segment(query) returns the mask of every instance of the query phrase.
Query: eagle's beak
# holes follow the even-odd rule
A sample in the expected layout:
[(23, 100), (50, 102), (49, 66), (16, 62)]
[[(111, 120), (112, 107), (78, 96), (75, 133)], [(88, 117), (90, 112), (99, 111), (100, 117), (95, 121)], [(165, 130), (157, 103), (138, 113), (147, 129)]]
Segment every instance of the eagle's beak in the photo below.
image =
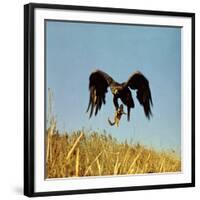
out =
[(117, 93), (118, 95), (118, 90), (116, 88), (114, 91), (115, 96)]

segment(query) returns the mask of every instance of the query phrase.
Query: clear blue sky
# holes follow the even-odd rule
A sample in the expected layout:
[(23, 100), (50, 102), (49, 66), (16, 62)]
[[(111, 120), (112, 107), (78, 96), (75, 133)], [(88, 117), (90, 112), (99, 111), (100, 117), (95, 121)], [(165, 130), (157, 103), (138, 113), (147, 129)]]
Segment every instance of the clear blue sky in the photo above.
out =
[[(157, 148), (162, 148), (173, 149), (180, 152), (181, 138), (181, 28), (175, 27), (140, 26), (128, 25), (67, 22), (47, 21), (46, 28), (46, 88), (50, 88), (54, 94), (54, 111), (56, 115), (59, 129), (68, 131), (79, 130), (83, 128), (97, 130), (105, 130), (121, 141), (125, 139), (132, 139), (133, 142), (139, 142), (143, 144)], [(106, 103), (96, 117), (89, 119), (89, 115), (86, 114), (89, 98), (88, 86), (90, 73), (95, 69), (99, 69), (106, 72), (119, 82), (125, 82), (134, 71), (139, 70), (146, 76), (149, 81), (154, 105), (152, 110), (153, 116), (152, 120), (147, 120), (144, 114), (143, 109), (139, 104), (135, 95), (135, 91), (132, 92), (135, 103), (135, 107), (131, 112), (131, 121), (127, 123), (126, 116), (123, 117), (118, 128), (110, 126), (107, 121), (108, 117), (113, 118), (114, 113), (114, 109), (111, 92), (107, 92)]]

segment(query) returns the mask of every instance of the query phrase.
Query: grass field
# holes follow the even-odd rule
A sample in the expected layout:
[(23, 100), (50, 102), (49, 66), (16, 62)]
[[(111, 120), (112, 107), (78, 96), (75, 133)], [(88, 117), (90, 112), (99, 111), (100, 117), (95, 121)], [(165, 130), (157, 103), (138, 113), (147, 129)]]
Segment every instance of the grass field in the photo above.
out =
[(173, 172), (181, 171), (181, 160), (180, 155), (177, 155), (174, 151), (158, 150), (137, 143), (125, 142), (120, 142), (105, 131), (100, 132), (83, 130), (70, 133), (65, 132), (63, 133), (59, 132), (56, 127), (57, 121), (54, 113), (53, 94), (49, 88), (48, 90), (48, 99), (47, 126), (49, 127), (46, 131), (46, 156), (46, 178), (56, 178), (73, 177), (94, 176), (118, 175), (133, 174), (154, 173)]
[(105, 132), (101, 133), (93, 131), (88, 132), (86, 131), (79, 131), (71, 133), (60, 133), (54, 128), (47, 129), (46, 146), (46, 178), (80, 177), (85, 176), (94, 176), (117, 175), (151, 173), (174, 172), (181, 171), (181, 163), (180, 156), (176, 155), (173, 151), (160, 151), (146, 147), (140, 144), (131, 144), (126, 142), (122, 143), (118, 141), (110, 135)]

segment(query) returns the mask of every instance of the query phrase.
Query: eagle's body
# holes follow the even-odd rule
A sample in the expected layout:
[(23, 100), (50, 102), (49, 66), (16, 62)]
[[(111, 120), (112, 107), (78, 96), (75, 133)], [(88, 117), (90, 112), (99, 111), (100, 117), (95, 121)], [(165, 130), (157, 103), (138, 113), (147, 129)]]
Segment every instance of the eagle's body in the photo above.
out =
[(118, 110), (119, 106), (118, 99), (120, 99), (123, 103), (124, 104), (128, 106), (127, 109), (128, 107), (128, 115), (127, 115), (129, 120), (130, 112), (130, 108), (134, 108), (134, 103), (130, 89), (124, 84), (123, 83), (121, 84), (118, 83), (111, 86), (111, 91), (113, 95), (113, 102), (116, 110)]
[(130, 112), (131, 108), (134, 108), (134, 103), (133, 99), (130, 88), (131, 89), (137, 90), (137, 98), (142, 106), (144, 107), (144, 111), (147, 118), (149, 118), (151, 114), (151, 107), (152, 103), (151, 92), (149, 86), (148, 80), (144, 77), (144, 75), (139, 72), (135, 72), (128, 80), (127, 82), (119, 83), (113, 80), (109, 75), (102, 71), (98, 70), (90, 74), (89, 82), (90, 98), (88, 107), (87, 112), (90, 108), (90, 118), (92, 115), (95, 108), (95, 116), (101, 108), (103, 102), (105, 105), (105, 96), (107, 92), (108, 87), (110, 87), (110, 89), (113, 95), (113, 102), (116, 110), (118, 110), (119, 106), (118, 99), (120, 99), (121, 100), (123, 104), (127, 106), (127, 117), (129, 121), (130, 119)]

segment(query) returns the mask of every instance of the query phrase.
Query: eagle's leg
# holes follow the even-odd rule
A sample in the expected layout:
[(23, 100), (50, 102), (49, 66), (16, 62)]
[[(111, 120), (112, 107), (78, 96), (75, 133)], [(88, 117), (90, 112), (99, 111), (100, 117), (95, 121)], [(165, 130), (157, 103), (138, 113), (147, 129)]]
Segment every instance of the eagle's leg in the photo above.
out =
[(116, 110), (117, 111), (119, 107), (118, 101), (118, 97), (114, 96), (113, 98), (113, 102)]
[(128, 105), (127, 107), (127, 120), (130, 121), (130, 111), (131, 109)]

